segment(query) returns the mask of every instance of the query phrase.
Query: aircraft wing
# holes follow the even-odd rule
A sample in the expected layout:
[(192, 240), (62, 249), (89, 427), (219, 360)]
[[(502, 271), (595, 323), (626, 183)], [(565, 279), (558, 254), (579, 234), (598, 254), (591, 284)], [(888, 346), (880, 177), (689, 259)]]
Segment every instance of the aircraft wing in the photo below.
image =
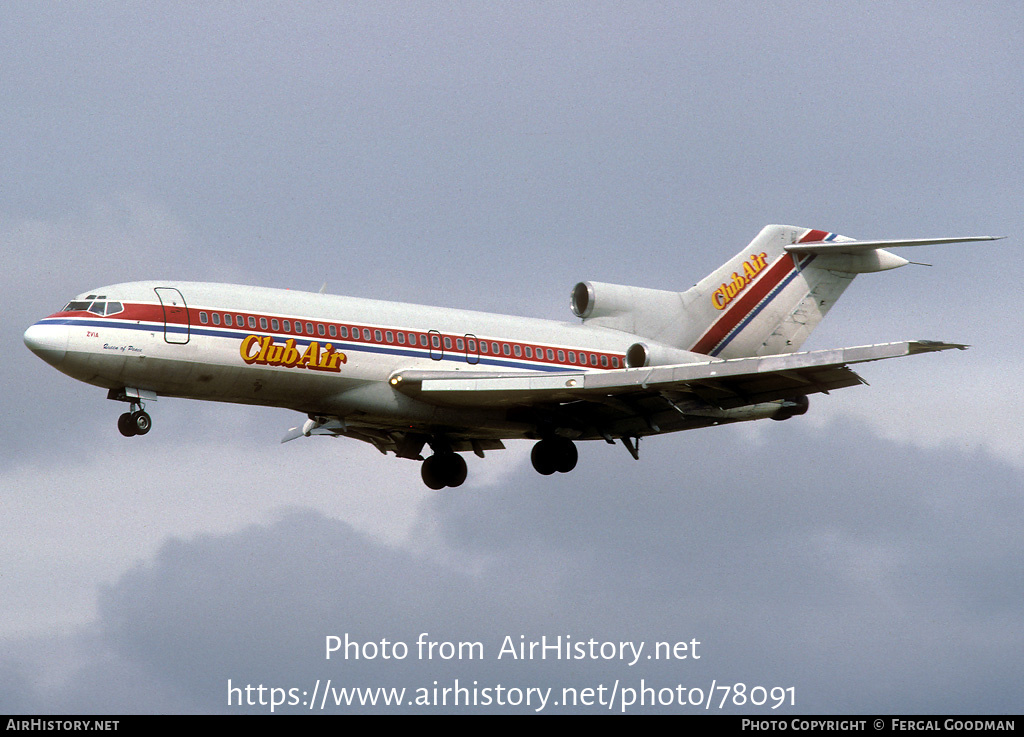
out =
[(966, 349), (966, 345), (927, 341), (899, 342), (788, 354), (730, 359), (714, 359), (693, 363), (604, 371), (526, 372), (398, 371), (389, 379), (394, 388), (427, 403), (446, 406), (471, 406), (486, 407), (546, 405), (606, 400), (610, 398), (631, 399), (647, 395), (679, 392), (695, 396), (710, 405), (723, 409), (786, 399), (866, 383), (847, 365), (955, 348)]

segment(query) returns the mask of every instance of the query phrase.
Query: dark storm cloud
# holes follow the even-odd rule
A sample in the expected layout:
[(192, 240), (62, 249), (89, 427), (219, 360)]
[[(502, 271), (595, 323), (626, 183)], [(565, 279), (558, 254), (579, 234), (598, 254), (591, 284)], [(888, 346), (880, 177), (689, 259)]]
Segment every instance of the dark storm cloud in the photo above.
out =
[[(792, 422), (774, 429), (770, 443), (747, 443), (739, 432), (714, 431), (647, 444), (640, 464), (608, 449), (585, 454), (577, 484), (523, 474), (501, 488), (440, 493), (423, 515), (421, 553), (383, 545), (313, 511), (295, 511), (275, 523), (230, 534), (167, 542), (155, 558), (125, 575), (100, 595), (101, 646), (91, 653), (86, 669), (103, 668), (115, 694), (125, 672), (143, 674), (136, 688), (142, 712), (149, 694), (181, 694), (170, 708), (205, 711), (225, 708), (228, 680), (311, 689), (315, 679), (335, 678), (335, 684), (429, 686), (434, 679), (545, 686), (584, 685), (615, 678), (696, 684), (712, 678), (797, 687), (797, 711), (942, 711), (953, 688), (960, 696), (956, 711), (1012, 711), (1012, 696), (1004, 685), (1020, 678), (1019, 586), (1023, 553), (1015, 528), (1021, 515), (1020, 474), (986, 456), (916, 448), (877, 439), (857, 423), (838, 423), (819, 429)], [(493, 659), (505, 634), (607, 639), (701, 640), (703, 658), (674, 664), (520, 663)], [(484, 662), (323, 660), (324, 636), (347, 633), (361, 641), (400, 640), (412, 645), (421, 631), (438, 640), (483, 642)], [(73, 676), (54, 703), (85, 709)], [(98, 663), (102, 649), (113, 657)]]

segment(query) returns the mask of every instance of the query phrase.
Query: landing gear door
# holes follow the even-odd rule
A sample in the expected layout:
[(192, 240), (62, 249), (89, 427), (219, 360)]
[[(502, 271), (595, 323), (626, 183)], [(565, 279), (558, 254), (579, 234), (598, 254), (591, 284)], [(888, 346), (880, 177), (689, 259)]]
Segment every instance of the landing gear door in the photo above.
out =
[(190, 322), (188, 309), (183, 296), (178, 289), (169, 287), (158, 287), (154, 289), (160, 301), (163, 310), (164, 324), (164, 338), (167, 343), (178, 344), (185, 344), (189, 342), (190, 336)]

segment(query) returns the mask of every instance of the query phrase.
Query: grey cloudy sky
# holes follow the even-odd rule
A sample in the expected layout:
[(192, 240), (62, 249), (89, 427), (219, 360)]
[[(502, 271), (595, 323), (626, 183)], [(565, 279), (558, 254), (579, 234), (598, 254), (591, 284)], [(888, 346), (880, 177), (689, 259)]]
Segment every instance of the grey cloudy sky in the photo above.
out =
[[(0, 19), (0, 217), (4, 414), (0, 439), (0, 712), (228, 712), (227, 681), (310, 689), (318, 678), (356, 686), (427, 686), (460, 681), (525, 686), (742, 683), (796, 688), (796, 712), (1019, 712), (1024, 588), (1019, 313), (1024, 94), (1020, 3), (631, 3), (209, 3), (13, 3)], [(637, 464), (620, 447), (586, 444), (573, 474), (542, 479), (529, 468), (527, 443), (470, 462), (470, 480), (458, 490), (427, 492), (416, 467), (353, 442), (321, 439), (278, 445), (292, 413), (161, 399), (151, 435), (126, 442), (114, 427), (119, 407), (41, 363), (21, 345), (23, 329), (82, 290), (123, 280), (162, 278), (237, 282), (342, 293), (569, 320), (568, 289), (581, 278), (680, 290), (689, 286), (775, 221), (867, 238), (1007, 234), (999, 243), (918, 249), (908, 257), (934, 264), (859, 278), (806, 346), (813, 349), (920, 337), (961, 341), (973, 348), (863, 367), (870, 385), (813, 398), (809, 415), (788, 422), (716, 429), (647, 440)], [(702, 659), (663, 663), (497, 661), (503, 635), (702, 642)], [(485, 643), (483, 662), (324, 660), (324, 636), (348, 632), (363, 639), (414, 641), (418, 634)]]

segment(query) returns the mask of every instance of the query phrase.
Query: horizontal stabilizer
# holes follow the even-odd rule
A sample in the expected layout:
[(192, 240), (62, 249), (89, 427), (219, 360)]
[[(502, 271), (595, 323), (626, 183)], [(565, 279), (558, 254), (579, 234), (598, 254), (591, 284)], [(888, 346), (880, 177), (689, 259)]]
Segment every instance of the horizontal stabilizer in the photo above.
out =
[(861, 240), (804, 242), (786, 246), (785, 250), (791, 253), (840, 254), (899, 247), (949, 244), (954, 243), (999, 240), (1005, 236), (975, 236), (971, 237), (936, 238), (926, 239), (880, 240), (867, 241)]

